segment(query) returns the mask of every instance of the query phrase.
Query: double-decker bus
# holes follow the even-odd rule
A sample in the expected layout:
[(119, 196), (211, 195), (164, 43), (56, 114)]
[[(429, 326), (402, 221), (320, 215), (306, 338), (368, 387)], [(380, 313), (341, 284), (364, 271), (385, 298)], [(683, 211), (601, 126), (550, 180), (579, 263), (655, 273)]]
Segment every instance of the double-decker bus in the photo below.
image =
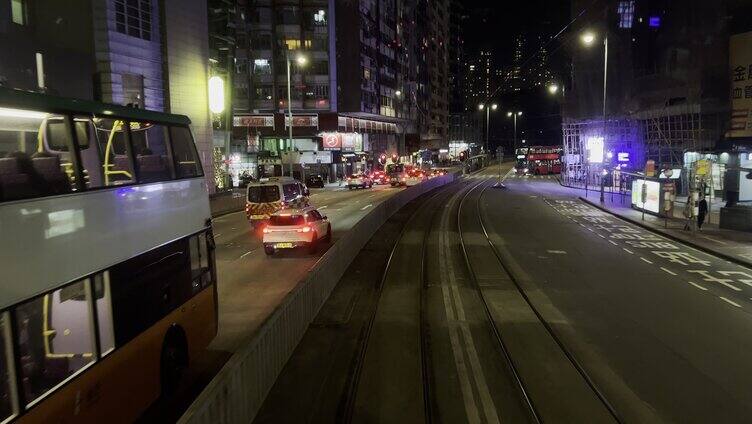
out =
[(72, 100), (0, 88), (0, 239), (0, 262), (2, 273), (0, 288), (0, 420), (37, 423), (66, 422), (94, 423), (134, 421), (157, 397), (175, 390), (191, 360), (215, 337), (217, 321), (216, 273), (207, 188), (187, 117), (86, 101)]
[(557, 174), (561, 172), (561, 157), (562, 149), (557, 146), (532, 146), (524, 148), (520, 148), (516, 150), (516, 163), (515, 167), (518, 173), (523, 174), (543, 175), (550, 174)]

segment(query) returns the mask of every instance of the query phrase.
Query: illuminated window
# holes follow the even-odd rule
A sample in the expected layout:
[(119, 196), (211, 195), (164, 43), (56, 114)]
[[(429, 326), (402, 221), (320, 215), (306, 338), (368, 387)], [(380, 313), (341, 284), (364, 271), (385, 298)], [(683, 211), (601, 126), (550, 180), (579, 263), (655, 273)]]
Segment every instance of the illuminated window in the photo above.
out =
[(26, 0), (11, 0), (11, 10), (12, 22), (19, 25), (25, 25), (28, 23), (27, 18)]
[(295, 50), (300, 49), (301, 45), (301, 41), (298, 39), (285, 39), (284, 38), (283, 43), (287, 48), (289, 50)]
[(634, 0), (628, 1), (620, 1), (618, 7), (617, 12), (620, 16), (619, 27), (625, 29), (632, 28), (633, 24), (634, 16), (635, 4)]
[(146, 40), (151, 40), (151, 0), (115, 0), (115, 6), (116, 28), (118, 32)]

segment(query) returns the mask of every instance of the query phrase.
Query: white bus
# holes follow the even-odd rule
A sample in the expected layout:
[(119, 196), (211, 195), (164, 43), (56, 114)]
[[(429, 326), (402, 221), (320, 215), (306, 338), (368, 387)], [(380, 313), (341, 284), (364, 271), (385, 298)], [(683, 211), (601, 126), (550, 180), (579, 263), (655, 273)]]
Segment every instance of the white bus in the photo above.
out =
[(131, 422), (159, 396), (175, 389), (194, 355), (207, 346), (217, 332), (216, 278), (209, 203), (203, 172), (186, 117), (0, 88), (0, 239), (0, 280), (0, 421), (42, 422)]

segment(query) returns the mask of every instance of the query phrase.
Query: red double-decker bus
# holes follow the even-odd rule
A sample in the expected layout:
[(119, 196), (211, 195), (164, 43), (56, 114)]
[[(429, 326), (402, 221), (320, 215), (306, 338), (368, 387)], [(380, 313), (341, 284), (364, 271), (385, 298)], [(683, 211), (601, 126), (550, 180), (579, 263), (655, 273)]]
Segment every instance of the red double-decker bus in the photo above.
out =
[(557, 174), (561, 172), (561, 157), (562, 151), (561, 147), (555, 146), (529, 146), (526, 156), (527, 167), (527, 173), (537, 175)]

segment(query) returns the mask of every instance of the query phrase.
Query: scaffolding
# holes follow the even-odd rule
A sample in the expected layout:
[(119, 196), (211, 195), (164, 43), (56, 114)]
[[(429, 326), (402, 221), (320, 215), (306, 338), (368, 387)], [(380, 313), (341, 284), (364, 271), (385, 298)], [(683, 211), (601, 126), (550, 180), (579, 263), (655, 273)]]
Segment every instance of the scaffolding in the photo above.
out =
[[(657, 168), (680, 168), (684, 166), (684, 153), (689, 152), (699, 152), (712, 150), (723, 133), (724, 111), (703, 111), (699, 104), (686, 105), (668, 106), (661, 109), (638, 112), (627, 117), (609, 120), (605, 123), (601, 120), (565, 120), (562, 126), (563, 131), (564, 153), (562, 172), (562, 179), (571, 185), (584, 185), (586, 180), (591, 184), (599, 183), (599, 176), (603, 168), (600, 163), (590, 164), (587, 160), (587, 139), (594, 137), (604, 137), (604, 154), (611, 151), (615, 156), (623, 152), (628, 154), (628, 161), (624, 161), (622, 165), (633, 171), (642, 171), (647, 160), (654, 160)], [(620, 164), (616, 161), (611, 161), (610, 165)]]

